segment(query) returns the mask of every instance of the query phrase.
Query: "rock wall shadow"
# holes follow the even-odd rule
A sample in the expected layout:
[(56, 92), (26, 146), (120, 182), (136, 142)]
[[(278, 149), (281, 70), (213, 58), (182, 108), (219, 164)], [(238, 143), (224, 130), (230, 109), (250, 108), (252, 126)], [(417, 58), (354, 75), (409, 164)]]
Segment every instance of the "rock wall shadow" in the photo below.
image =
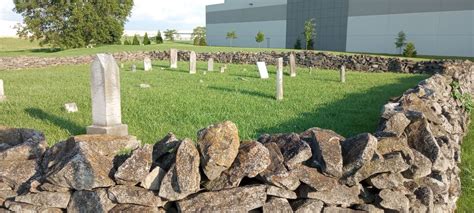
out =
[(353, 136), (357, 134), (366, 132), (373, 133), (375, 131), (380, 119), (380, 114), (383, 106), (392, 98), (400, 96), (408, 89), (413, 87), (426, 78), (422, 76), (414, 76), (402, 80), (396, 83), (374, 87), (364, 92), (349, 94), (345, 98), (317, 108), (313, 111), (302, 113), (295, 118), (274, 126), (267, 127), (256, 130), (257, 137), (261, 134), (269, 133), (270, 134), (288, 132), (288, 130), (299, 133), (313, 127), (318, 127), (326, 129), (330, 129), (346, 137)]
[(86, 131), (85, 127), (84, 127), (73, 122), (69, 120), (53, 114), (44, 111), (44, 110), (36, 108), (28, 108), (24, 110), (30, 117), (41, 120), (50, 122), (51, 123), (58, 127), (67, 131), (72, 135), (79, 135), (85, 133)]
[(232, 93), (240, 93), (246, 95), (254, 96), (259, 97), (271, 99), (275, 99), (275, 97), (271, 95), (266, 94), (261, 92), (248, 90), (242, 89), (235, 90), (230, 88), (213, 86), (209, 86), (208, 88), (214, 90), (227, 92)]

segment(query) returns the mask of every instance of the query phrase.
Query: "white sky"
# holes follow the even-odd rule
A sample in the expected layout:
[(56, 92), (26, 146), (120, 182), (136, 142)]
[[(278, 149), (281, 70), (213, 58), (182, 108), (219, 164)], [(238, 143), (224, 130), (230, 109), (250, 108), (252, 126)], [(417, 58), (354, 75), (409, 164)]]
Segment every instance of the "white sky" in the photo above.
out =
[[(223, 3), (225, 0), (134, 0), (135, 4), (130, 18), (125, 27), (126, 33), (128, 34), (132, 34), (136, 32), (147, 32), (156, 33), (157, 30), (176, 29), (179, 31), (190, 31), (197, 26), (205, 26), (205, 5)], [(12, 11), (13, 7), (14, 7), (13, 0), (0, 0), (0, 36), (14, 36), (16, 32), (12, 27), (17, 23), (21, 22), (21, 16), (20, 16)]]

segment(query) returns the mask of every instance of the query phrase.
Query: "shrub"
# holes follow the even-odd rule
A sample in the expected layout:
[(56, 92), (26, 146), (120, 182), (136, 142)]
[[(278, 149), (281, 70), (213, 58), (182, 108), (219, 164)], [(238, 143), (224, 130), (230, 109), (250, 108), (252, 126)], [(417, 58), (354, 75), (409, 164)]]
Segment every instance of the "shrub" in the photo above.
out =
[(314, 40), (312, 39), (311, 38), (308, 42), (307, 50), (314, 50)]
[(263, 32), (259, 31), (256, 36), (255, 39), (259, 46), (260, 49), (261, 47), (261, 43), (265, 40), (265, 36)]
[(403, 52), (403, 56), (408, 57), (415, 57), (417, 56), (417, 52), (415, 46), (412, 42), (408, 42), (410, 43), (407, 43), (405, 48)]
[(157, 36), (155, 38), (155, 42), (158, 44), (162, 44), (163, 43), (163, 39), (160, 31), (158, 31)]
[(125, 45), (131, 45), (130, 41), (127, 39), (125, 39), (124, 44)]
[(199, 46), (207, 46), (206, 38), (205, 37), (201, 37), (199, 42)]
[(296, 41), (295, 46), (294, 44), (294, 49), (302, 49), (302, 46), (301, 39), (298, 38)]
[(132, 45), (140, 45), (140, 42), (137, 35), (134, 35), (132, 43)]
[(150, 45), (151, 43), (150, 39), (149, 38), (147, 33), (145, 33), (143, 40), (143, 44), (146, 45)]

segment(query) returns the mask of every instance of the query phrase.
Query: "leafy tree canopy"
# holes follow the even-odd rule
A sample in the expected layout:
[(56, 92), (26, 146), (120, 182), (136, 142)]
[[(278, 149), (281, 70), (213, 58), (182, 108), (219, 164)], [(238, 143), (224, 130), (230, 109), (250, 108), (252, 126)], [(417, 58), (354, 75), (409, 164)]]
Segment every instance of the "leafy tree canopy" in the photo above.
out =
[(165, 38), (170, 41), (174, 41), (175, 37), (174, 39), (175, 34), (177, 34), (177, 30), (173, 29), (166, 29), (168, 30), (164, 31)]

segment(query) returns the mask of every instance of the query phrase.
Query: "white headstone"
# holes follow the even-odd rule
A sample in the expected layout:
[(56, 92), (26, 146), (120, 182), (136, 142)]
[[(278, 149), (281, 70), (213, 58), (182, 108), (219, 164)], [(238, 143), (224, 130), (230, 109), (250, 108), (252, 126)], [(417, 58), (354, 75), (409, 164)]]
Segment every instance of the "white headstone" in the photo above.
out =
[(220, 73), (224, 73), (225, 71), (225, 67), (223, 66), (221, 67), (220, 68)]
[(151, 71), (152, 69), (152, 64), (150, 58), (146, 57), (144, 60), (144, 71)]
[(294, 53), (291, 53), (289, 57), (290, 71), (290, 77), (296, 77), (296, 68), (297, 70), (296, 63), (296, 59)]
[(196, 74), (196, 53), (193, 51), (192, 50), (190, 54), (190, 58), (189, 73), (192, 74)]
[(342, 65), (340, 71), (340, 81), (343, 83), (347, 82), (346, 81), (346, 69), (345, 65)]
[(140, 88), (149, 88), (152, 87), (148, 84), (140, 84)]
[(71, 113), (73, 113), (78, 112), (78, 108), (76, 103), (66, 103), (64, 106), (64, 107), (66, 111), (66, 112)]
[(121, 69), (124, 69), (124, 64), (122, 62), (120, 65)]
[(283, 58), (279, 58), (278, 60), (277, 67), (276, 84), (276, 100), (283, 100)]
[(268, 71), (266, 65), (266, 63), (264, 62), (257, 62), (257, 66), (259, 71), (260, 77), (262, 79), (268, 79), (269, 77)]
[(214, 71), (214, 59), (213, 58), (209, 58), (208, 63), (208, 71)]
[(128, 135), (128, 126), (123, 124), (121, 120), (121, 108), (120, 85), (119, 67), (118, 67), (116, 62), (112, 55), (106, 54), (97, 54), (91, 66), (91, 86), (92, 108), (92, 118), (93, 122), (92, 126), (87, 127), (87, 134), (105, 134), (121, 136)]
[(134, 72), (136, 72), (136, 66), (134, 63), (131, 67), (131, 71)]
[(4, 80), (0, 79), (0, 101), (2, 101), (6, 100), (6, 97), (4, 91), (4, 86), (3, 81)]
[(176, 49), (170, 49), (170, 68), (175, 69), (179, 68), (178, 67), (178, 50)]

